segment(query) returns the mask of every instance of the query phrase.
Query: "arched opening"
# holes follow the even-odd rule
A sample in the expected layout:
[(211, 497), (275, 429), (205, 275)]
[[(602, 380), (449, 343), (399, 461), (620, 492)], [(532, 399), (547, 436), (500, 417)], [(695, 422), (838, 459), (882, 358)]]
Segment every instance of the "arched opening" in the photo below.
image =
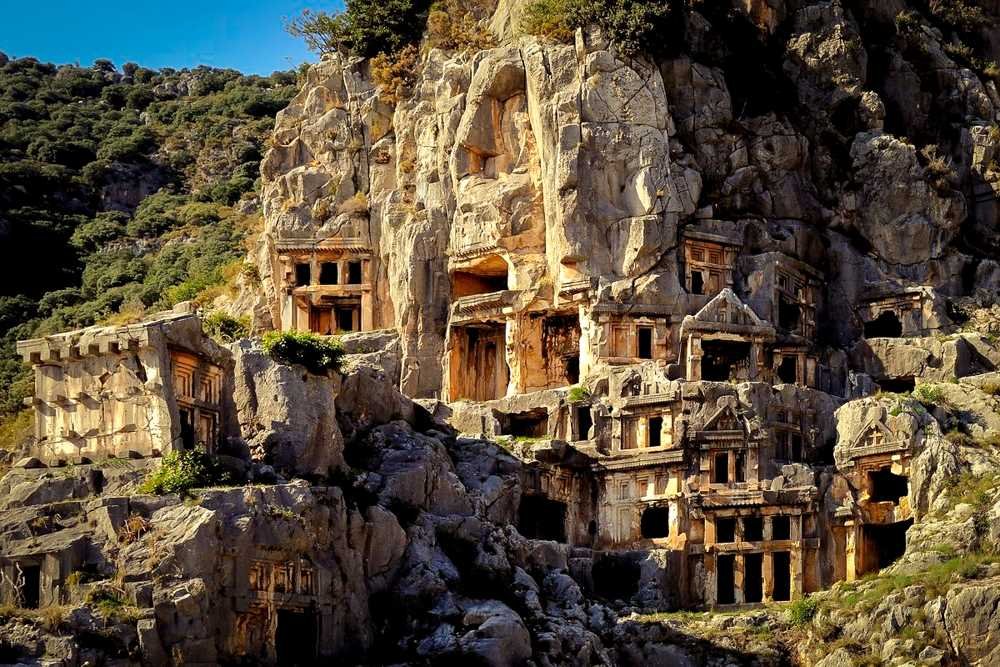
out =
[(875, 319), (864, 323), (864, 336), (867, 338), (897, 338), (902, 336), (902, 325), (897, 315), (894, 311), (887, 310), (880, 313)]
[(541, 496), (528, 495), (522, 497), (518, 514), (518, 531), (527, 538), (545, 540), (553, 540), (559, 542), (566, 542), (566, 522), (567, 504)]
[(644, 510), (641, 517), (641, 533), (643, 538), (650, 539), (657, 539), (669, 537), (669, 520), (670, 516), (669, 507), (665, 506), (658, 507), (649, 507)]

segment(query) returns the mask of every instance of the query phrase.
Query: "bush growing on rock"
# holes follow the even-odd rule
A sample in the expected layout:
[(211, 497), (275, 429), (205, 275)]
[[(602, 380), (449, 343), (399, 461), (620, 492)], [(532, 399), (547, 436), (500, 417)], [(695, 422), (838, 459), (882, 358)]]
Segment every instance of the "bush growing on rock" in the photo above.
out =
[(816, 598), (810, 597), (807, 597), (794, 601), (788, 609), (788, 616), (789, 622), (796, 626), (800, 626), (810, 622), (819, 610), (819, 604)]
[(534, 0), (524, 10), (521, 28), (525, 33), (546, 36), (559, 41), (570, 41), (576, 29), (590, 25), (597, 25), (625, 54), (654, 53), (662, 50), (664, 29), (669, 23), (676, 9), (671, 2), (659, 0), (613, 0), (609, 3), (596, 0)]
[(310, 49), (318, 53), (341, 51), (369, 57), (382, 53), (394, 53), (409, 45), (419, 41), (426, 23), (430, 3), (426, 0), (387, 0), (383, 2), (371, 2), (367, 0), (347, 0), (344, 11), (339, 13), (313, 12), (306, 10), (303, 14), (286, 25), (288, 32), (305, 40)]
[(217, 342), (230, 343), (248, 336), (250, 332), (250, 322), (248, 317), (233, 317), (221, 311), (217, 311), (209, 314), (203, 321), (203, 327), (206, 333)]
[(330, 370), (339, 370), (344, 351), (339, 341), (326, 339), (311, 332), (268, 332), (263, 339), (263, 348), (272, 358), (281, 363), (304, 365), (311, 373), (322, 374)]
[(219, 464), (214, 457), (204, 452), (196, 450), (173, 451), (163, 457), (160, 467), (151, 473), (140, 487), (140, 492), (160, 495), (175, 493), (186, 495), (191, 489), (228, 483), (231, 479), (229, 475)]

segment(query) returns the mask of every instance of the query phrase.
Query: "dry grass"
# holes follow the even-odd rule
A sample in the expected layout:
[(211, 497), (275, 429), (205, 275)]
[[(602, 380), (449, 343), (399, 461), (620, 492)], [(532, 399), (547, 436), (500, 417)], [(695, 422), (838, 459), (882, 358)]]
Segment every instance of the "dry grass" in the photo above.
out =
[(382, 92), (384, 101), (394, 104), (407, 97), (416, 81), (419, 52), (415, 46), (411, 45), (392, 55), (381, 53), (370, 60), (370, 72), (373, 81)]
[(140, 515), (133, 513), (128, 517), (123, 526), (122, 531), (119, 537), (120, 541), (126, 544), (131, 544), (139, 539), (150, 530), (150, 522), (145, 518)]

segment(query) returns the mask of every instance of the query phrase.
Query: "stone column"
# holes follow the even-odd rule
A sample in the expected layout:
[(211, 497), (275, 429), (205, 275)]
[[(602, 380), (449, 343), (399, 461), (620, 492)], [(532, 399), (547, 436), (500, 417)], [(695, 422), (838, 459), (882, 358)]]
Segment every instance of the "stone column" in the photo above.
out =
[(789, 567), (791, 580), (790, 584), (790, 598), (794, 600), (802, 597), (804, 588), (803, 587), (803, 561), (802, 544), (800, 541), (797, 546), (793, 547), (790, 553), (790, 563)]
[[(773, 554), (769, 551), (764, 552), (762, 572), (763, 582), (763, 602), (773, 602), (774, 578)], [(770, 524), (769, 520), (765, 520), (765, 541), (770, 539)]]
[(281, 331), (290, 331), (296, 329), (296, 308), (291, 290), (286, 290), (281, 302)]
[(686, 379), (690, 381), (697, 381), (701, 380), (701, 360), (703, 355), (701, 341), (701, 337), (692, 333), (688, 338), (686, 372)]
[(744, 554), (737, 554), (734, 559), (734, 571), (733, 575), (734, 583), (734, 600), (736, 604), (743, 604), (745, 601), (745, 558)]
[(374, 329), (373, 296), (371, 288), (362, 291), (361, 296), (361, 331), (369, 331)]
[(855, 581), (859, 575), (859, 559), (860, 555), (858, 546), (858, 532), (861, 527), (856, 526), (854, 521), (846, 521), (845, 526), (846, 545), (845, 548), (845, 581)]

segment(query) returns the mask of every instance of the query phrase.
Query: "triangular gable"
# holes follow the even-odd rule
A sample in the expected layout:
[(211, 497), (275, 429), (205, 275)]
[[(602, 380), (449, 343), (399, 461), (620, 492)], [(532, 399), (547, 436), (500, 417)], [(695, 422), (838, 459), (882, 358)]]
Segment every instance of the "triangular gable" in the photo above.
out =
[(881, 419), (873, 416), (866, 423), (852, 444), (852, 449), (855, 449), (870, 446), (869, 438), (874, 433), (879, 433), (882, 437), (882, 444), (888, 444), (894, 442), (894, 435)]
[(705, 423), (701, 431), (734, 431), (738, 430), (744, 433), (748, 433), (748, 429), (744, 419), (739, 413), (736, 408), (738, 403), (734, 396), (726, 396), (719, 399), (717, 404), (719, 407), (709, 418)]
[(694, 320), (698, 322), (725, 324), (733, 324), (745, 326), (762, 327), (770, 326), (765, 321), (761, 320), (751, 308), (742, 302), (730, 288), (725, 288), (694, 315)]

